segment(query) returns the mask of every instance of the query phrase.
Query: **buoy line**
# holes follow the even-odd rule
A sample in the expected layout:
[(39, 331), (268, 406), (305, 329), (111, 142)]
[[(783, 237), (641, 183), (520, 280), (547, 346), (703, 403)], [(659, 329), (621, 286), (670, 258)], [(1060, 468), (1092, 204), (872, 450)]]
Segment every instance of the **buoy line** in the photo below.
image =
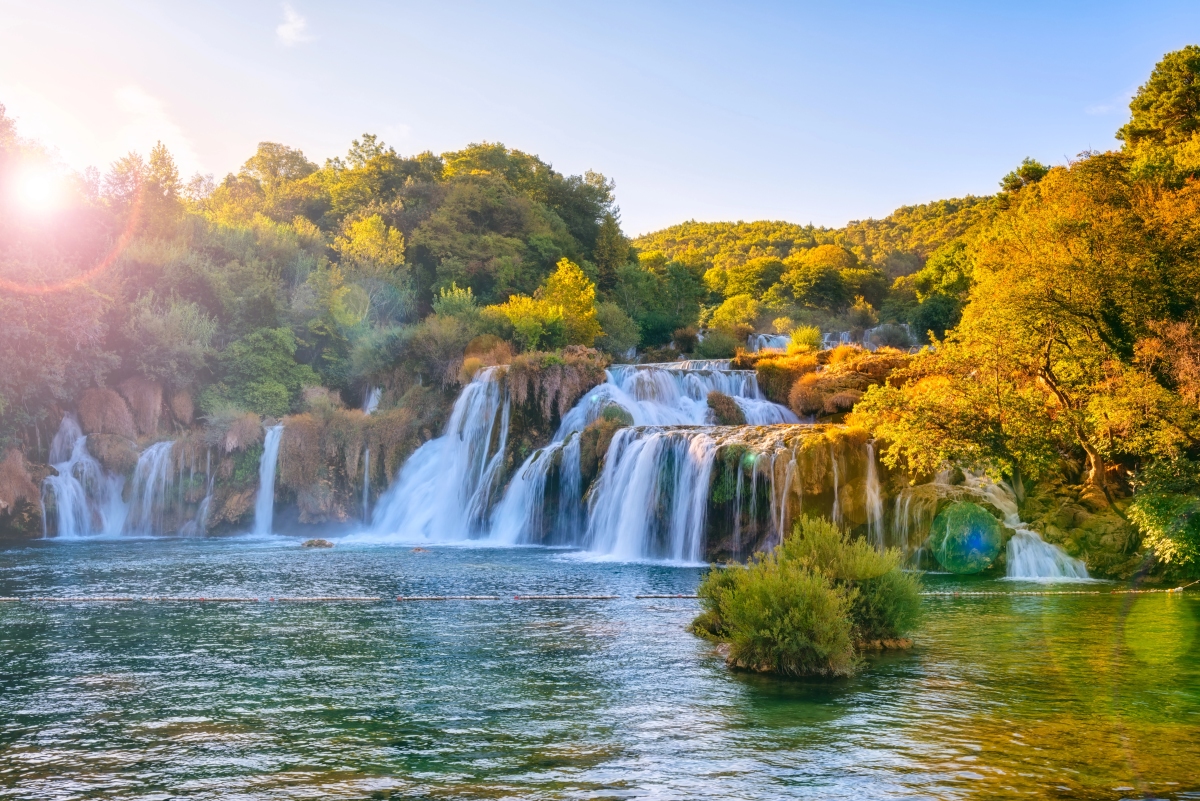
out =
[[(392, 600), (381, 596), (271, 596), (266, 598), (246, 596), (39, 596), (19, 597), (0, 597), (0, 603), (38, 602), (43, 603), (259, 603), (376, 603)], [(1182, 594), (1184, 590), (1200, 581), (1174, 588), (1121, 589), (1111, 590), (983, 591), (921, 591), (920, 596), (938, 599), (999, 597), (1092, 596), (1163, 593), (1168, 594)], [(394, 596), (394, 602), (485, 601), (600, 601), (619, 600), (628, 596), (613, 595), (551, 594), (509, 595), (450, 595)], [(639, 600), (699, 599), (697, 594), (635, 594), (633, 598)]]

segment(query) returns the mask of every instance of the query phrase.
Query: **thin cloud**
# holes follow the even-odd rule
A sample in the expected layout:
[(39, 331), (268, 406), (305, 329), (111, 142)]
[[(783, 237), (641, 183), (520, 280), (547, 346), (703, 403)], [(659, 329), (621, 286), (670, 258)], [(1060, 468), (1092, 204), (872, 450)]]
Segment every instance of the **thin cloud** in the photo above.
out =
[(1086, 114), (1095, 116), (1104, 115), (1127, 110), (1130, 102), (1136, 93), (1135, 90), (1128, 90), (1107, 102), (1090, 106), (1085, 109)]
[(285, 20), (277, 26), (276, 31), (279, 41), (286, 46), (294, 46), (311, 40), (312, 36), (307, 33), (307, 19), (301, 15), (288, 2), (282, 5)]
[(117, 90), (115, 98), (117, 107), (128, 116), (117, 137), (124, 151), (137, 151), (145, 155), (160, 140), (172, 154), (181, 173), (186, 175), (198, 169), (200, 165), (193, 143), (180, 126), (172, 119), (161, 101), (138, 86), (130, 85)]

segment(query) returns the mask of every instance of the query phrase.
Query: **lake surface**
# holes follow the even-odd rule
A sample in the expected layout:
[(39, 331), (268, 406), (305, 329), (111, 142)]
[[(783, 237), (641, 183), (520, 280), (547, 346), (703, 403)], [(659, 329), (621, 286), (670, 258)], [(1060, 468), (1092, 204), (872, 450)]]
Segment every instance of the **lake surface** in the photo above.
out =
[[(927, 598), (927, 620), (912, 653), (879, 658), (857, 679), (835, 682), (785, 681), (729, 672), (708, 644), (684, 631), (697, 609), (695, 600), (635, 600), (637, 593), (692, 593), (700, 569), (588, 562), (569, 552), (533, 549), (408, 548), (345, 544), (318, 552), (281, 538), (34, 543), (0, 546), (0, 596), (137, 595), (258, 596), (260, 603), (0, 603), (0, 799), (230, 799), (658, 799), (1124, 797), (1200, 798), (1200, 595)], [(507, 600), (490, 602), (271, 604), (270, 596), (496, 594)], [(932, 577), (929, 589), (1037, 590), (1008, 582)], [(616, 601), (513, 601), (517, 594), (620, 594)]]

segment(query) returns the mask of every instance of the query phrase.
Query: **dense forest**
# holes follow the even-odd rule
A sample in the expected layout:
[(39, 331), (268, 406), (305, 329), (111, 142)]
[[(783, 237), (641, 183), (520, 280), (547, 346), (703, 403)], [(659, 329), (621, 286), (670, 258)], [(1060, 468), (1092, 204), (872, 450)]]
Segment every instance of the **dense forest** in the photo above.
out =
[[(593, 348), (610, 361), (734, 356), (752, 333), (794, 334), (796, 352), (819, 345), (806, 332), (848, 332), (851, 340), (898, 350), (887, 377), (858, 386), (842, 413), (880, 439), (887, 464), (924, 476), (953, 465), (985, 469), (1020, 486), (1071, 486), (1079, 503), (1126, 519), (1137, 537), (1119, 548), (1189, 570), (1200, 562), (1200, 57), (1200, 47), (1167, 54), (1131, 102), (1131, 120), (1116, 133), (1120, 146), (1050, 167), (1028, 159), (1000, 179), (997, 194), (905, 206), (887, 217), (830, 229), (779, 222), (685, 223), (631, 240), (622, 232), (613, 181), (597, 173), (566, 177), (539, 157), (489, 142), (446, 153), (404, 156), (368, 134), (322, 166), (283, 144), (262, 143), (236, 174), (184, 179), (164, 146), (120, 159), (106, 171), (66, 172), (47, 146), (25, 139), (0, 106), (0, 183), (11, 189), (59, 176), (54, 208), (38, 211), (15, 189), (0, 199), (0, 420), (0, 502), (10, 509), (26, 479), (23, 463), (44, 462), (60, 415), (93, 389), (154, 397), (153, 404), (130, 402), (142, 437), (245, 414), (276, 419), (325, 402), (357, 407), (370, 386), (384, 389), (384, 408), (409, 409), (417, 439), (435, 432), (459, 386), (481, 367), (529, 354), (550, 365)], [(777, 395), (802, 405), (801, 369)]]

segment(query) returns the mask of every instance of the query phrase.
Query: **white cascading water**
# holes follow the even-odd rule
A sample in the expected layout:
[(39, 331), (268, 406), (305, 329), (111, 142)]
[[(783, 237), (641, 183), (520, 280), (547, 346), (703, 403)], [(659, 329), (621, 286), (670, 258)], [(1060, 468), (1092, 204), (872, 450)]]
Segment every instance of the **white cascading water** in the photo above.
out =
[(284, 426), (279, 424), (267, 429), (259, 469), (259, 485), (255, 505), (253, 533), (257, 535), (272, 534), (273, 522), (275, 479), (280, 445)]
[(1089, 578), (1085, 563), (1072, 557), (1059, 547), (1043, 540), (1040, 535), (1020, 520), (1018, 506), (1014, 493), (1006, 484), (995, 482), (983, 474), (967, 473), (964, 484), (978, 493), (1004, 514), (1004, 525), (1013, 531), (1007, 544), (1006, 559), (1006, 578), (1016, 580), (1076, 580)]
[(749, 336), (747, 344), (750, 352), (758, 352), (764, 350), (785, 350), (791, 341), (790, 335), (753, 334)]
[(703, 535), (710, 478), (718, 443), (703, 430), (626, 428), (616, 432), (607, 454), (604, 469), (597, 482), (590, 509), (585, 545), (591, 551), (616, 560), (663, 560), (686, 563), (697, 563), (703, 560)]
[[(370, 448), (368, 444), (364, 450), (362, 505), (363, 517), (364, 522), (368, 522), (370, 518), (369, 493), (370, 489)], [(377, 409), (381, 399), (381, 389), (377, 387), (369, 387), (365, 394), (363, 409), (364, 414), (369, 416)]]
[(404, 463), (395, 482), (378, 500), (370, 528), (370, 536), (403, 541), (446, 541), (461, 540), (483, 533), (501, 469), (507, 440), (510, 416), (510, 402), (499, 368), (486, 368), (479, 371), (457, 399), (443, 435), (424, 444)]
[[(615, 465), (612, 455), (617, 442), (615, 437), (588, 507), (586, 530), (579, 472), (579, 441), (576, 435), (611, 406), (618, 406), (630, 415), (635, 426), (625, 431), (640, 432), (630, 436), (656, 438), (659, 432), (643, 431), (641, 427), (680, 426), (710, 427), (712, 415), (707, 403), (708, 393), (717, 390), (733, 398), (751, 425), (794, 424), (800, 422), (790, 410), (766, 399), (760, 391), (754, 370), (732, 370), (729, 360), (696, 360), (646, 365), (614, 365), (606, 371), (607, 381), (591, 390), (566, 414), (549, 446), (534, 453), (518, 470), (492, 516), (491, 538), (504, 545), (537, 542), (544, 529), (545, 487), (557, 455), (560, 467), (558, 509), (553, 535), (555, 544), (581, 544), (598, 553), (608, 555), (624, 554), (621, 558), (657, 558), (688, 561), (692, 552), (698, 552), (700, 544), (664, 548), (649, 541), (632, 557), (631, 537), (616, 538), (593, 524), (597, 514), (610, 521), (620, 516), (606, 506), (617, 501), (619, 496), (611, 493), (601, 496), (600, 488)], [(641, 445), (633, 448), (642, 458), (674, 459), (673, 450), (660, 447), (661, 441), (646, 451)], [(676, 473), (678, 479), (691, 486), (692, 476)], [(690, 532), (700, 543), (702, 528)], [(711, 472), (711, 453), (703, 469)], [(702, 427), (686, 436), (703, 435)], [(635, 493), (645, 488), (628, 488)], [(639, 531), (647, 532), (647, 522)]]
[(125, 528), (126, 533), (145, 536), (163, 532), (166, 528), (164, 520), (168, 493), (171, 482), (172, 453), (173, 441), (154, 443), (140, 454), (134, 471)]
[(49, 460), (59, 475), (47, 477), (42, 483), (41, 502), (44, 535), (48, 535), (46, 504), (48, 497), (53, 496), (57, 537), (67, 539), (99, 535), (116, 536), (122, 534), (128, 509), (122, 498), (124, 478), (107, 473), (87, 449), (87, 443), (76, 418), (69, 414), (64, 416), (59, 429), (52, 441)]
[(867, 516), (868, 520), (868, 537), (879, 551), (883, 551), (885, 547), (884, 512), (882, 494), (878, 474), (874, 442), (867, 442), (867, 467), (865, 487)]

